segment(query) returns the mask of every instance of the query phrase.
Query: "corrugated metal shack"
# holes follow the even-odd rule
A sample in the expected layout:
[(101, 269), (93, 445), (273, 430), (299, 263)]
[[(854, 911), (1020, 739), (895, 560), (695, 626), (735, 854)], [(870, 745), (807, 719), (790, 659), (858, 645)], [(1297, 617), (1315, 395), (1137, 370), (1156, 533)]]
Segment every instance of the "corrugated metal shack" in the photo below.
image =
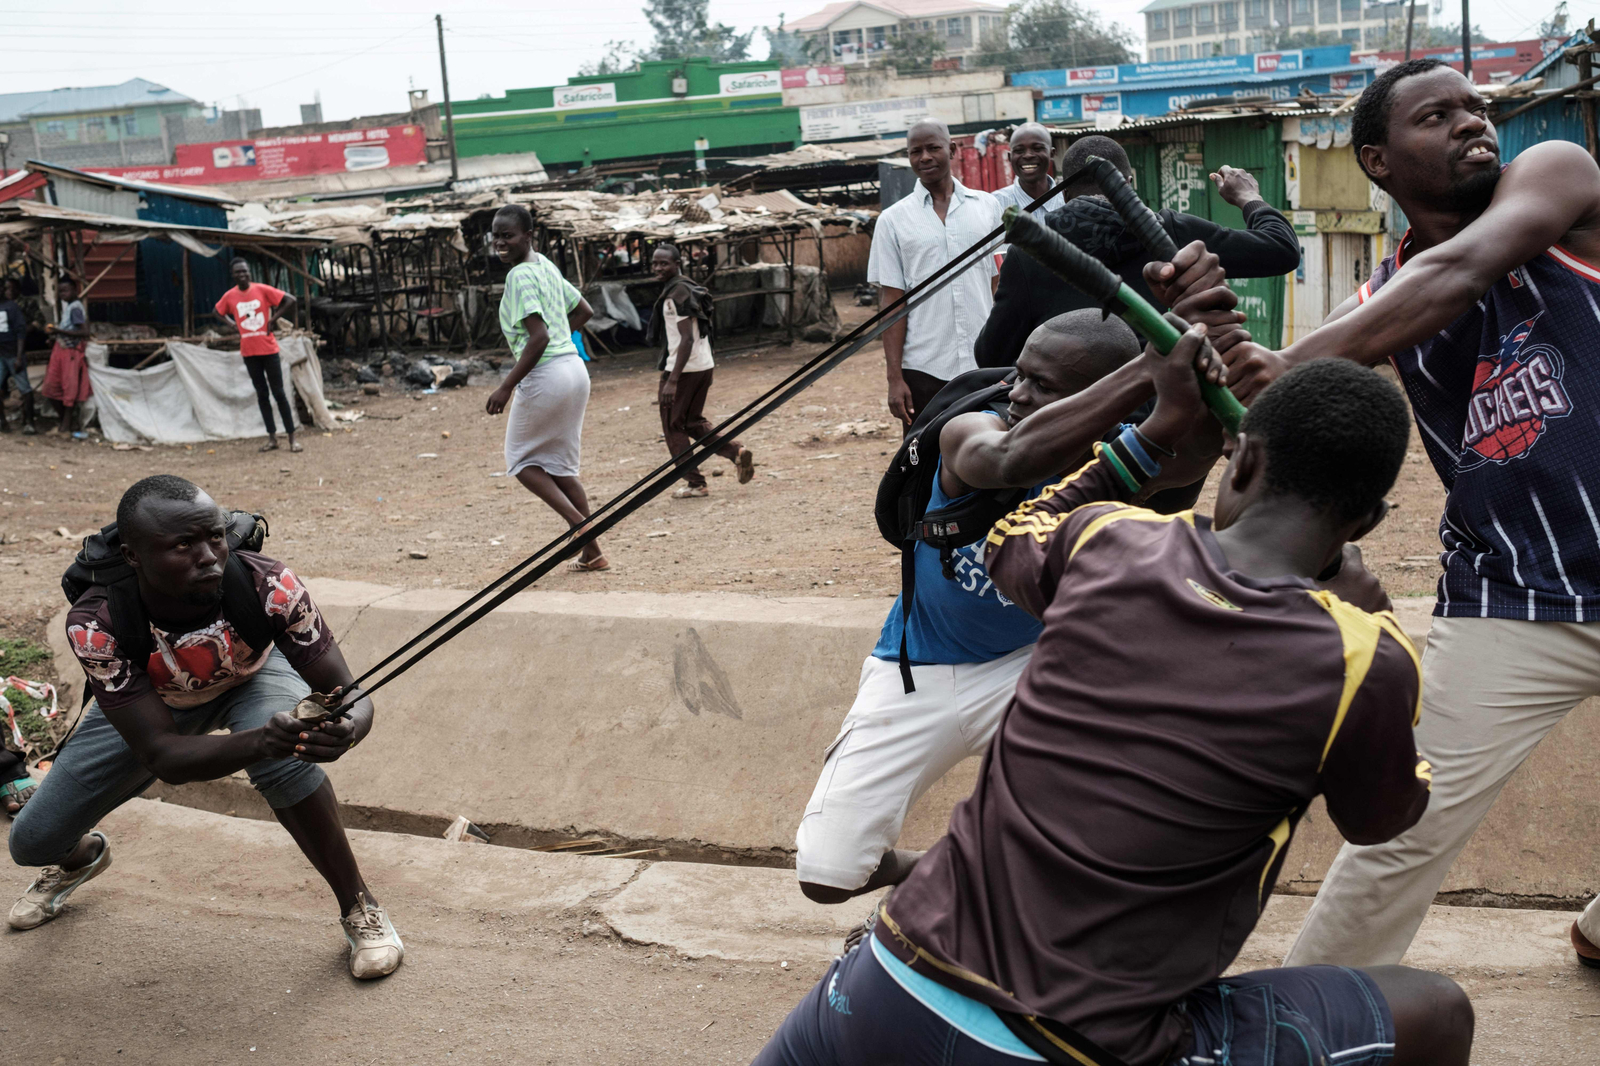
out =
[(1548, 140), (1565, 140), (1585, 145), (1593, 156), (1600, 148), (1596, 141), (1596, 113), (1594, 55), (1596, 47), (1593, 21), (1507, 87), (1514, 94), (1497, 98), (1494, 118), (1503, 162), (1508, 162), (1527, 147)]
[(234, 202), (224, 197), (74, 172), (47, 164), (32, 163), (0, 184), (0, 269), (21, 283), (25, 305), (37, 303), (29, 314), (37, 320), (53, 320), (59, 278), (71, 277), (79, 283), (96, 339), (109, 345), (112, 366), (135, 365), (175, 335), (195, 339), (196, 329), (229, 285), (228, 263), (236, 254), (252, 262), (258, 278), (300, 295), (309, 291), (293, 262), (307, 263), (324, 241), (317, 237), (278, 233), (268, 228), (246, 234), (229, 229), (223, 205)]
[[(591, 192), (537, 192), (512, 194), (532, 210), (543, 250), (586, 295), (604, 321), (597, 331), (615, 343), (635, 343), (660, 288), (649, 267), (655, 246), (671, 242), (681, 248), (685, 272), (712, 291), (717, 307), (717, 326), (724, 333), (780, 327), (788, 337), (801, 330), (816, 336), (838, 328), (829, 293), (830, 245), (839, 242), (852, 263), (868, 237), (875, 210), (806, 203), (787, 191), (735, 194), (713, 187), (623, 196)], [(799, 253), (805, 247), (815, 259), (807, 264)]]
[(655, 245), (668, 240), (682, 246), (687, 271), (716, 293), (719, 328), (726, 333), (765, 328), (783, 329), (787, 335), (819, 325), (830, 331), (835, 327), (824, 268), (840, 251), (848, 261), (863, 256), (873, 212), (808, 204), (782, 191), (729, 196), (716, 187), (626, 196), (586, 191), (523, 191), (514, 187), (465, 194), (449, 193), (392, 202), (299, 208), (262, 216), (258, 223), (282, 232), (316, 235), (329, 242), (316, 267), (321, 286), (309, 303), (318, 327), (338, 354), (411, 346), (494, 349), (503, 345), (497, 313), (506, 269), (493, 254), (488, 238), (494, 212), (505, 203), (523, 203), (534, 216), (540, 248), (585, 295), (598, 313), (588, 328), (598, 351), (640, 343), (659, 286), (648, 267)]
[[(1181, 113), (1098, 130), (1093, 126), (1051, 129), (1058, 162), (1072, 141), (1090, 134), (1108, 135), (1125, 147), (1135, 174), (1135, 187), (1141, 198), (1155, 210), (1170, 208), (1239, 229), (1244, 225), (1242, 214), (1222, 199), (1207, 175), (1225, 164), (1252, 171), (1268, 203), (1286, 212), (1291, 209), (1287, 198), (1283, 121), (1306, 113), (1304, 109), (1235, 109)], [(1282, 278), (1229, 280), (1240, 296), (1240, 308), (1250, 317), (1247, 325), (1257, 340), (1277, 348), (1283, 333), (1286, 280)]]

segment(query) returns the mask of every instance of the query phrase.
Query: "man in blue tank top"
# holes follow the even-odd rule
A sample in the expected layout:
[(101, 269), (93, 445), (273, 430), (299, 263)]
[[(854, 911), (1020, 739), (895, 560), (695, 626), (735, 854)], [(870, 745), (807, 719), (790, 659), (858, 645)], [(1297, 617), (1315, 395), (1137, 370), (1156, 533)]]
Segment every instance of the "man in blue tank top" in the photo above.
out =
[[(1454, 860), (1520, 763), (1574, 705), (1600, 692), (1600, 438), (1594, 430), (1600, 395), (1600, 169), (1582, 147), (1565, 141), (1540, 142), (1504, 166), (1484, 98), (1461, 74), (1433, 59), (1402, 63), (1373, 81), (1354, 110), (1351, 139), (1362, 169), (1401, 206), (1412, 226), (1367, 282), (1317, 330), (1280, 353), (1242, 342), (1226, 351), (1231, 388), (1247, 402), (1286, 368), (1319, 356), (1338, 356), (1370, 365), (1389, 360), (1406, 388), (1431, 461), (1449, 492), (1440, 525), (1442, 574), (1424, 661), (1424, 709), (1416, 742), (1435, 769), (1432, 801), (1418, 825), (1386, 845), (1344, 848), (1330, 871), (1287, 964), (1399, 962)], [(1592, 902), (1570, 931), (1580, 963), (1600, 967), (1600, 903)]]
[[(1041, 624), (1000, 593), (984, 570), (982, 541), (955, 552), (954, 580), (944, 578), (938, 550), (920, 543), (915, 546), (916, 594), (904, 625), (915, 690), (906, 692), (899, 668), (903, 613), (899, 600), (889, 612), (877, 645), (863, 664), (857, 699), (825, 755), (825, 763), (797, 833), (797, 874), (807, 897), (832, 904), (904, 879), (921, 853), (894, 849), (910, 806), (955, 764), (986, 749), (1038, 638)], [(1034, 493), (1083, 461), (1094, 444), (1116, 426), (1083, 414), (1109, 406), (1131, 413), (1150, 397), (1154, 386), (1135, 358), (1141, 349), (1133, 332), (1117, 318), (1104, 319), (1100, 310), (1081, 310), (1053, 318), (1034, 331), (1018, 361), (1018, 377), (1003, 411), (976, 412), (951, 419), (940, 434), (942, 466), (927, 509), (943, 507), (978, 489), (1034, 486)], [(1202, 478), (1220, 452), (1220, 437), (1197, 441), (1177, 459), (1167, 460), (1161, 486), (1190, 484)]]

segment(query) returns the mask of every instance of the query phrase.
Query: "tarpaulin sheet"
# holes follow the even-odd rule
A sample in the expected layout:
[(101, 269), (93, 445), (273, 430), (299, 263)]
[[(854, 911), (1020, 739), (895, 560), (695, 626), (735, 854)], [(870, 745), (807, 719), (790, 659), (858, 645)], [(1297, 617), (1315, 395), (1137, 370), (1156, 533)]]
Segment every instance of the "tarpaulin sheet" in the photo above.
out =
[[(90, 378), (99, 402), (102, 433), (113, 442), (176, 444), (221, 439), (242, 439), (265, 436), (254, 389), (240, 354), (174, 341), (167, 346), (171, 360), (140, 370), (117, 370), (90, 356)], [(332, 430), (333, 426), (321, 387), (321, 371), (311, 338), (297, 335), (279, 338), (286, 386), (296, 391), (321, 428)], [(274, 402), (275, 418), (282, 417)]]

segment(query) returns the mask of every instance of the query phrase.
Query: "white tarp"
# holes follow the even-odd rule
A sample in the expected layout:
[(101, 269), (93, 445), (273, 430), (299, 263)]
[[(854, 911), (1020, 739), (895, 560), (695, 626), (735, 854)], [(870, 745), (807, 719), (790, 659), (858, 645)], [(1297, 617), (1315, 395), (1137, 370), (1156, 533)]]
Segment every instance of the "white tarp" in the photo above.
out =
[[(254, 389), (239, 354), (175, 341), (167, 343), (172, 360), (138, 371), (113, 369), (90, 353), (90, 380), (99, 403), (101, 428), (105, 438), (114, 442), (176, 444), (218, 439), (241, 439), (265, 436)], [(279, 338), (286, 385), (298, 393), (320, 428), (334, 428), (322, 391), (320, 366), (311, 338), (297, 335)], [(282, 417), (274, 402), (274, 419)]]

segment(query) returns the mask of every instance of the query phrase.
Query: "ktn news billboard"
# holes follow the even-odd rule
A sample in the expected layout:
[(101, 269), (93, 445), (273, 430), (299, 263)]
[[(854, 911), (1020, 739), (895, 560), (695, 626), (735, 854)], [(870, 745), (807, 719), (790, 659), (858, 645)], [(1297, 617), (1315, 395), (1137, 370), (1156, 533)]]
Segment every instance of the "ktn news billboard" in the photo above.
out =
[(301, 177), (426, 163), (426, 138), (421, 125), (411, 125), (176, 146), (174, 165), (115, 168), (92, 168), (98, 172), (139, 180), (176, 184), (210, 185)]

